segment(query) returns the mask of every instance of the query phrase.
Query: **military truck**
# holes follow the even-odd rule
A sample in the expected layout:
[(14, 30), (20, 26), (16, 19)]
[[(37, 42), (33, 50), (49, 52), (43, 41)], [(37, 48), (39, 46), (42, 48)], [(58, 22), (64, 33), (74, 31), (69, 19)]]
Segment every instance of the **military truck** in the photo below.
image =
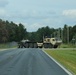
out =
[(23, 40), (19, 43), (18, 48), (24, 48), (22, 47), (27, 48), (57, 48), (62, 42), (62, 40), (58, 38), (54, 38), (46, 37), (44, 39), (43, 37), (43, 42), (41, 42), (41, 43), (28, 40)]
[(62, 42), (62, 40), (58, 38), (44, 38), (43, 43), (43, 47), (46, 48), (57, 48)]
[(18, 48), (24, 48), (22, 47), (27, 48), (38, 48), (37, 42), (27, 40), (23, 40), (18, 44)]

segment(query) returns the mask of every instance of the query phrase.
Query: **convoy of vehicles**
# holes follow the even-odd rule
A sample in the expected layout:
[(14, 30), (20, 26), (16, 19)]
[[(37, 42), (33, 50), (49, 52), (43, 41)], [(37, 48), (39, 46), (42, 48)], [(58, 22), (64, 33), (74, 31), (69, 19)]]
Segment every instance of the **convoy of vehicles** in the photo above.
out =
[(57, 48), (62, 42), (62, 40), (57, 38), (44, 37), (46, 38), (43, 39), (43, 43), (42, 41), (41, 43), (27, 40), (23, 40), (19, 43), (18, 48), (24, 48), (22, 47), (27, 48)]

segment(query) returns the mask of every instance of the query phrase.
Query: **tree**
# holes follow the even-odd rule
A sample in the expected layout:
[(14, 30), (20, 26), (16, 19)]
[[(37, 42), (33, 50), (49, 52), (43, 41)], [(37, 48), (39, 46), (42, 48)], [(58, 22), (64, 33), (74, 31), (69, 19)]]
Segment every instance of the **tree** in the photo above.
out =
[(72, 28), (73, 27), (69, 26), (69, 41), (71, 42), (73, 37), (73, 33)]
[(22, 24), (20, 22), (18, 29), (18, 35), (19, 41), (20, 41), (25, 38), (26, 32), (26, 30)]
[(52, 37), (58, 37), (62, 38), (63, 42), (63, 43), (67, 43), (69, 41), (70, 43), (72, 39), (75, 38), (76, 38), (76, 25), (72, 26), (74, 27), (70, 26), (69, 26), (65, 24), (64, 27), (65, 28), (59, 28), (57, 29), (51, 28), (48, 26), (40, 28), (35, 32), (27, 32), (27, 31), (23, 24), (19, 23), (21, 24), (16, 24), (13, 22), (11, 21), (10, 23), (8, 20), (4, 21), (1, 19), (0, 20), (0, 43), (9, 42), (15, 41), (18, 42), (24, 39), (27, 39), (32, 41), (41, 42), (43, 41), (43, 36)]
[(65, 23), (63, 30), (63, 43), (67, 43), (67, 25)]
[(8, 32), (6, 28), (6, 24), (5, 21), (0, 20), (0, 42), (4, 42), (8, 41)]

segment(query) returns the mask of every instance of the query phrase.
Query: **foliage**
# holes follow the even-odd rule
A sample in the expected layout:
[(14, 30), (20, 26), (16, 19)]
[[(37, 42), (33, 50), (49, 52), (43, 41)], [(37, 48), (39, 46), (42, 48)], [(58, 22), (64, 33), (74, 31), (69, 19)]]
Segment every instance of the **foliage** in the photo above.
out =
[(7, 42), (9, 43), (4, 43), (0, 44), (0, 50), (4, 49), (13, 48), (17, 48), (18, 45), (17, 42)]
[(68, 41), (70, 43), (74, 42), (72, 41), (74, 38), (76, 43), (76, 25), (72, 26), (74, 27), (70, 26), (69, 26), (65, 24), (63, 28), (56, 28), (58, 29), (51, 28), (48, 26), (40, 28), (35, 32), (27, 32), (27, 31), (23, 24), (19, 23), (21, 24), (16, 24), (12, 22), (6, 21), (2, 21), (4, 20), (0, 19), (0, 43), (10, 42), (14, 41), (18, 42), (22, 40), (23, 39), (27, 39), (31, 41), (42, 42), (43, 41), (43, 37), (47, 36), (50, 37), (54, 37), (61, 38), (64, 44), (65, 42), (67, 45)]
[(18, 25), (12, 22), (9, 23), (8, 21), (2, 21), (0, 18), (0, 43), (8, 42), (15, 41), (17, 42), (20, 41), (25, 38), (26, 33), (26, 31), (27, 33), (26, 28), (24, 28), (24, 27), (21, 23)]
[(47, 50), (45, 51), (53, 57), (64, 66), (68, 69), (72, 71), (74, 74), (75, 72), (75, 75), (76, 75), (76, 54), (76, 50)]
[(74, 44), (62, 44), (58, 47), (61, 48), (76, 48), (76, 45)]

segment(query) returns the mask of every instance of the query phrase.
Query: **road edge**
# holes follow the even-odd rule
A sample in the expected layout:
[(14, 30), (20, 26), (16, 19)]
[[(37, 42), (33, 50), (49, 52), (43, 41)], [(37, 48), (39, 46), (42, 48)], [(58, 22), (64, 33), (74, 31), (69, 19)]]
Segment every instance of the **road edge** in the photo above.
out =
[(0, 51), (3, 51), (13, 49), (17, 49), (15, 48), (8, 48), (6, 49), (0, 49)]
[(51, 56), (43, 50), (42, 51), (50, 58), (59, 66), (69, 75), (74, 75), (69, 71), (63, 66), (58, 62)]

